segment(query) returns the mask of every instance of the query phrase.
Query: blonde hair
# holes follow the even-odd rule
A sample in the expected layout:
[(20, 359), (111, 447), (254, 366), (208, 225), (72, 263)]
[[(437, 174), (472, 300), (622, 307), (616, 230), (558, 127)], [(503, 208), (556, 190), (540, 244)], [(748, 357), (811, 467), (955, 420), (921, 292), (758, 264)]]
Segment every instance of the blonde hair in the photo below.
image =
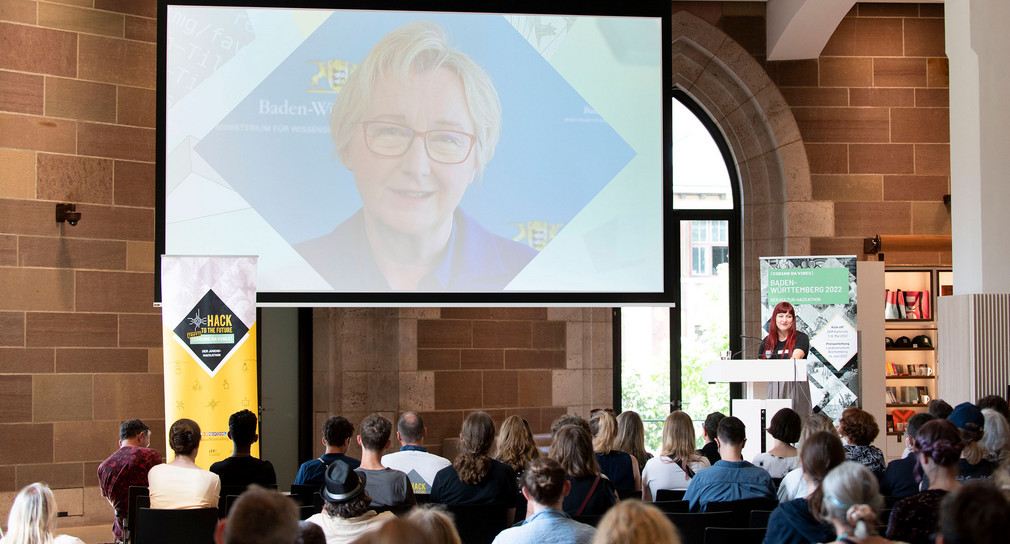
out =
[(879, 492), (879, 487), (876, 476), (863, 465), (854, 461), (845, 461), (830, 471), (821, 484), (823, 497), (819, 517), (826, 522), (838, 521), (849, 529), (858, 540), (870, 537), (878, 521), (878, 514), (883, 503), (883, 499)]
[(532, 460), (538, 457), (540, 453), (535, 444), (533, 435), (526, 423), (521, 417), (514, 415), (505, 419), (501, 426), (497, 439), (497, 460), (507, 465), (515, 471), (521, 471)]
[(808, 415), (804, 421), (797, 449), (801, 448), (806, 439), (819, 432), (828, 432), (836, 437), (840, 437), (830, 417), (822, 412)]
[(55, 528), (56, 506), (54, 497), (49, 487), (44, 483), (34, 483), (22, 488), (15, 498), (10, 511), (7, 524), (8, 531), (4, 540), (4, 544), (52, 544), (53, 538), (51, 531)]
[(443, 506), (433, 504), (414, 508), (405, 519), (432, 542), (438, 544), (461, 544), (461, 540), (451, 515)]
[(662, 511), (652, 505), (635, 500), (622, 501), (609, 509), (599, 523), (592, 544), (680, 544), (681, 540), (675, 527)]
[(478, 179), (482, 176), (485, 165), (492, 158), (499, 138), (502, 114), (500, 100), (489, 75), (470, 57), (451, 46), (443, 29), (434, 23), (417, 21), (405, 24), (395, 29), (380, 40), (369, 52), (358, 67), (351, 74), (336, 99), (330, 117), (331, 136), (335, 144), (336, 155), (345, 162), (345, 153), (354, 132), (353, 127), (361, 121), (363, 113), (370, 101), (376, 81), (386, 74), (405, 84), (413, 71), (428, 72), (444, 69), (454, 73), (461, 83), (469, 113), (475, 124), (474, 152)]
[(605, 454), (609, 453), (613, 449), (618, 429), (617, 422), (612, 412), (604, 410), (600, 410), (591, 416), (590, 426), (594, 434), (592, 443), (594, 452)]
[(617, 416), (618, 432), (615, 442), (615, 448), (621, 451), (628, 453), (637, 459), (640, 467), (644, 467), (646, 462), (650, 456), (645, 448), (644, 425), (640, 416), (637, 412), (628, 410), (623, 412)]
[(662, 434), (662, 443), (660, 455), (688, 463), (700, 460), (701, 456), (696, 452), (696, 437), (693, 422), (690, 416), (682, 411), (674, 411), (668, 415), (664, 423)]

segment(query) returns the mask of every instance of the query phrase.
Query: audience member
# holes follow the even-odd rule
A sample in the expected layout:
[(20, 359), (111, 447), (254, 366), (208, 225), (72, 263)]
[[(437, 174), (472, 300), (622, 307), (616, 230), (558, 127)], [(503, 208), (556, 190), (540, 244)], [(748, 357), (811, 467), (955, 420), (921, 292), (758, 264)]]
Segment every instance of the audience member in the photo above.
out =
[(856, 407), (849, 407), (842, 412), (842, 416), (838, 422), (838, 431), (841, 437), (845, 442), (845, 447), (849, 459), (861, 463), (880, 478), (886, 468), (883, 452), (871, 443), (877, 436), (879, 432), (879, 427), (873, 416), (868, 412)]
[(979, 410), (992, 409), (998, 412), (1008, 421), (1010, 421), (1010, 405), (1006, 399), (999, 395), (991, 394), (981, 398), (975, 403)]
[(220, 520), (215, 533), (215, 544), (293, 544), (299, 536), (298, 509), (295, 503), (288, 497), (252, 484), (235, 502), (226, 519)]
[(452, 464), (448, 459), (428, 452), (423, 445), (424, 439), (428, 434), (420, 415), (415, 412), (409, 411), (403, 413), (400, 417), (397, 424), (397, 437), (401, 445), (400, 451), (384, 455), (381, 460), (381, 465), (406, 473), (411, 482), (414, 494), (429, 494), (436, 472)]
[(588, 421), (580, 416), (573, 414), (563, 414), (552, 422), (551, 429), (552, 440), (560, 428), (566, 425), (575, 425), (582, 428), (592, 436), (592, 431)]
[(377, 513), (370, 509), (371, 500), (365, 488), (365, 476), (357, 472), (343, 460), (337, 459), (328, 464), (324, 473), (324, 483), (320, 491), (324, 502), (323, 511), (308, 518), (308, 521), (319, 525), (325, 534), (327, 544), (340, 544), (349, 543), (366, 533), (397, 517), (390, 512)]
[(644, 471), (645, 463), (654, 456), (646, 450), (644, 424), (639, 414), (635, 411), (627, 410), (617, 416), (618, 432), (615, 443), (615, 449), (626, 452), (637, 459), (639, 467)]
[(805, 497), (782, 503), (773, 511), (770, 517), (764, 541), (769, 544), (805, 544), (811, 542), (828, 542), (835, 539), (834, 527), (817, 518), (816, 514), (821, 511), (823, 498), (821, 483), (831, 470), (846, 460), (846, 453), (839, 437), (832, 433), (822, 431), (809, 436), (800, 446), (800, 460), (808, 489), (813, 490)]
[(985, 452), (985, 458), (994, 465), (998, 465), (1007, 457), (1008, 449), (1010, 449), (1010, 428), (1006, 419), (997, 410), (989, 408), (981, 409), (984, 419), (984, 433), (980, 442)]
[(541, 457), (529, 463), (522, 477), (522, 492), (529, 502), (530, 513), (522, 524), (499, 533), (493, 543), (508, 544), (536, 544), (546, 542), (563, 542), (577, 544), (591, 544), (595, 531), (594, 527), (572, 520), (563, 510), (563, 502), (571, 487), (571, 483), (567, 481), (565, 471), (558, 462), (551, 458)]
[(322, 426), (322, 442), (325, 448), (325, 452), (321, 457), (307, 461), (300, 466), (293, 483), (303, 485), (322, 485), (324, 481), (324, 475), (328, 466), (335, 461), (339, 460), (356, 469), (361, 462), (346, 455), (349, 443), (354, 431), (354, 426), (348, 419), (342, 416), (335, 416), (327, 419)]
[(917, 493), (921, 490), (928, 487), (928, 482), (924, 483), (915, 477), (914, 470), (918, 463), (917, 454), (917, 438), (919, 429), (927, 422), (937, 419), (930, 414), (924, 412), (912, 415), (908, 420), (904, 435), (905, 448), (910, 454), (889, 463), (881, 480), (881, 491), (883, 495), (898, 499), (908, 497)]
[(372, 501), (370, 505), (380, 507), (393, 507), (412, 506), (416, 504), (411, 483), (405, 473), (385, 467), (381, 462), (381, 454), (391, 443), (390, 437), (393, 423), (378, 413), (367, 416), (362, 422), (357, 441), (362, 450), (361, 463), (357, 471), (364, 474), (366, 483), (366, 490)]
[(697, 472), (710, 466), (708, 460), (695, 449), (696, 442), (693, 421), (684, 411), (674, 411), (666, 417), (662, 434), (662, 444), (659, 457), (648, 460), (642, 475), (642, 501), (653, 501), (657, 490), (666, 489), (687, 489), (689, 483)]
[(150, 428), (139, 419), (130, 419), (120, 425), (119, 442), (120, 448), (102, 463), (98, 468), (98, 483), (102, 496), (106, 498), (114, 509), (113, 535), (115, 540), (122, 541), (126, 538), (124, 529), (128, 511), (129, 486), (148, 486), (148, 471), (154, 466), (164, 462), (158, 451), (150, 448)]
[(233, 443), (233, 453), (230, 457), (212, 464), (209, 469), (220, 477), (222, 486), (247, 486), (251, 484), (256, 484), (265, 487), (275, 487), (277, 483), (275, 471), (271, 463), (251, 456), (251, 446), (258, 440), (256, 415), (248, 410), (242, 410), (233, 414), (229, 418), (229, 430), (227, 436)]
[(799, 462), (797, 449), (794, 445), (800, 438), (802, 427), (802, 421), (798, 413), (789, 408), (783, 408), (775, 413), (768, 427), (768, 431), (773, 439), (772, 448), (754, 457), (753, 464), (768, 471), (771, 477), (781, 479), (790, 471), (798, 468)]
[(947, 419), (951, 413), (953, 409), (947, 402), (941, 399), (932, 399), (927, 405), (927, 412), (935, 417), (939, 419)]
[(958, 481), (963, 482), (976, 479), (987, 479), (996, 467), (986, 459), (986, 451), (980, 442), (984, 435), (984, 416), (976, 406), (965, 401), (955, 407), (948, 420), (958, 428), (964, 445), (961, 458), (958, 462)]
[(949, 421), (936, 419), (925, 423), (919, 430), (916, 441), (916, 476), (924, 475), (929, 479), (930, 485), (926, 490), (900, 500), (894, 504), (888, 524), (887, 538), (904, 540), (911, 544), (931, 544), (931, 535), (936, 529), (938, 521), (940, 503), (948, 492), (960, 486), (956, 479), (957, 473), (957, 463), (960, 457), (962, 446), (959, 432)]
[(548, 456), (557, 461), (565, 471), (570, 485), (570, 492), (563, 500), (563, 509), (569, 516), (592, 515), (601, 515), (617, 502), (618, 498), (612, 482), (602, 474), (592, 448), (592, 439), (589, 432), (579, 425), (566, 425), (557, 430), (551, 445)]
[(459, 454), (452, 465), (440, 470), (436, 475), (432, 486), (431, 501), (448, 505), (467, 504), (489, 504), (506, 505), (510, 507), (506, 519), (512, 521), (514, 514), (514, 507), (518, 491), (515, 473), (506, 465), (489, 457), (490, 450), (494, 444), (495, 426), (491, 417), (482, 410), (469, 414), (463, 423), (459, 437)]
[(433, 544), (461, 544), (461, 538), (450, 515), (439, 505), (427, 505), (412, 510), (406, 517), (407, 521), (414, 525), (420, 533), (424, 533)]
[(179, 419), (172, 424), (169, 430), (169, 445), (176, 457), (169, 463), (157, 465), (151, 468), (148, 475), (150, 500), (150, 507), (156, 509), (177, 509), (218, 508), (221, 481), (216, 474), (198, 467), (195, 461), (197, 455), (201, 437), (200, 427), (195, 421), (188, 419)]
[(66, 535), (52, 535), (56, 528), (57, 506), (51, 490), (45, 483), (33, 483), (21, 489), (14, 499), (8, 518), (6, 535), (0, 539), (0, 544), (85, 544), (80, 539)]
[(593, 540), (593, 544), (680, 544), (681, 540), (675, 527), (665, 515), (656, 507), (646, 503), (631, 500), (622, 502), (608, 511), (601, 520)]
[(711, 467), (698, 472), (688, 486), (684, 499), (689, 501), (691, 511), (705, 511), (708, 502), (723, 502), (753, 498), (772, 498), (776, 496), (774, 485), (768, 472), (742, 459), (742, 451), (746, 442), (746, 428), (741, 420), (732, 416), (723, 419), (719, 424), (717, 438), (721, 460)]
[(608, 410), (597, 410), (590, 419), (590, 427), (593, 432), (593, 448), (602, 473), (606, 475), (614, 485), (618, 493), (628, 493), (641, 490), (641, 473), (636, 459), (627, 453), (614, 449), (614, 445), (617, 435), (617, 422), (612, 412)]
[[(777, 495), (780, 502), (786, 502), (809, 495), (802, 467), (800, 467), (791, 471), (783, 478), (778, 487)], [(802, 451), (802, 445), (805, 440), (817, 432), (827, 432), (837, 437), (838, 433), (831, 419), (822, 412), (817, 412), (806, 417), (800, 437), (800, 441), (797, 447)]]
[(1010, 505), (999, 492), (986, 482), (970, 482), (949, 493), (942, 503), (939, 530), (935, 540), (936, 544), (1004, 544), (1010, 541)]
[(355, 544), (435, 544), (425, 533), (418, 531), (414, 525), (405, 520), (395, 518), (383, 524), (375, 530), (367, 532), (353, 542)]
[(298, 537), (295, 544), (326, 544), (326, 538), (321, 526), (306, 520), (298, 521)]
[(715, 440), (717, 433), (719, 422), (727, 416), (719, 412), (711, 412), (706, 418), (702, 426), (704, 446), (698, 451), (709, 460), (710, 465), (714, 465), (720, 458), (718, 450), (718, 446)]
[(880, 510), (884, 501), (879, 492), (878, 480), (866, 466), (854, 461), (845, 461), (830, 471), (821, 484), (823, 498), (819, 518), (830, 523), (834, 526), (838, 541), (848, 544), (882, 544), (890, 542), (876, 534), (875, 528), (878, 524)]
[(1004, 494), (1005, 498), (1010, 502), (1010, 459), (1006, 459), (999, 465), (995, 469), (990, 479), (997, 489)]
[(526, 465), (534, 459), (540, 456), (540, 452), (535, 443), (533, 435), (526, 421), (515, 414), (506, 418), (502, 424), (497, 437), (496, 459), (511, 468), (519, 479), (521, 477)]

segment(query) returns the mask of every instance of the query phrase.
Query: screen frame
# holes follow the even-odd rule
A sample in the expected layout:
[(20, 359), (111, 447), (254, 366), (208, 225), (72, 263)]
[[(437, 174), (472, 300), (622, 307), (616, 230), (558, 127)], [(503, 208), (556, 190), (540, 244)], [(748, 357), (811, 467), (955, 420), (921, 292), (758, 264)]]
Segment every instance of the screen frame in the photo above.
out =
[[(439, 292), (394, 291), (372, 292), (297, 292), (257, 291), (257, 306), (301, 307), (318, 306), (615, 306), (638, 305), (674, 306), (679, 296), (679, 243), (674, 219), (671, 158), (672, 130), (671, 111), (673, 94), (671, 48), (663, 47), (662, 57), (663, 211), (662, 223), (663, 271), (663, 288), (661, 292), (561, 292), (555, 291)], [(429, 0), (421, 5), (386, 0), (372, 1), (351, 0), (338, 3), (315, 0), (297, 0), (286, 2), (275, 0), (158, 0), (157, 39), (157, 117), (155, 173), (156, 193), (155, 225), (154, 302), (159, 306), (162, 300), (161, 279), (161, 260), (166, 248), (166, 173), (167, 159), (166, 140), (167, 48), (168, 6), (186, 6), (393, 11), (646, 17), (661, 18), (661, 43), (668, 44), (672, 41), (672, 11), (667, 0), (649, 0), (634, 2), (575, 2), (571, 0), (513, 1), (490, 0), (477, 4), (456, 0)]]

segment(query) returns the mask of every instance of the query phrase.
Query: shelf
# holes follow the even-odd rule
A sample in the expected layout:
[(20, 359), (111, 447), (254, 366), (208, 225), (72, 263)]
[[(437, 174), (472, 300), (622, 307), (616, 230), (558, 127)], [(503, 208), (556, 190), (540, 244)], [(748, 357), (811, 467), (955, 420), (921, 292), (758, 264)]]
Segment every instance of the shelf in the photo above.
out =
[(928, 406), (925, 404), (885, 404), (885, 408), (925, 408)]
[(938, 377), (936, 375), (926, 376), (921, 376), (899, 375), (885, 375), (885, 379), (905, 379), (909, 380), (916, 379), (914, 380), (923, 379), (934, 379)]
[(889, 436), (894, 436), (901, 437), (905, 435), (905, 431), (887, 431), (886, 435)]
[(932, 323), (935, 321), (932, 319), (895, 319), (885, 319), (885, 323), (907, 323), (911, 324), (920, 323)]
[(935, 347), (917, 348), (913, 348), (891, 347), (889, 348), (885, 347), (885, 351), (935, 351)]

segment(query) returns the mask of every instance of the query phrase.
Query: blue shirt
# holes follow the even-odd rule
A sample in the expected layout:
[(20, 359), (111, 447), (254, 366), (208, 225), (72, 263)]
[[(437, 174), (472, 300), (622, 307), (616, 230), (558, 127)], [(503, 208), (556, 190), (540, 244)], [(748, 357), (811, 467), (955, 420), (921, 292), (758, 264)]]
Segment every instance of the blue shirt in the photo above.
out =
[(754, 498), (776, 498), (775, 487), (768, 472), (746, 461), (734, 462), (721, 460), (711, 467), (698, 471), (688, 486), (684, 499), (689, 501), (690, 510), (694, 512), (703, 511), (709, 502), (724, 502)]
[(322, 485), (324, 482), (324, 478), (326, 467), (334, 461), (338, 459), (346, 463), (353, 469), (360, 467), (360, 461), (340, 453), (327, 453), (318, 458), (307, 461), (300, 466), (293, 483), (300, 485)]
[(494, 540), (492, 544), (590, 544), (595, 534), (596, 529), (589, 525), (572, 520), (564, 511), (549, 508), (540, 511), (525, 520), (522, 525), (504, 530)]

